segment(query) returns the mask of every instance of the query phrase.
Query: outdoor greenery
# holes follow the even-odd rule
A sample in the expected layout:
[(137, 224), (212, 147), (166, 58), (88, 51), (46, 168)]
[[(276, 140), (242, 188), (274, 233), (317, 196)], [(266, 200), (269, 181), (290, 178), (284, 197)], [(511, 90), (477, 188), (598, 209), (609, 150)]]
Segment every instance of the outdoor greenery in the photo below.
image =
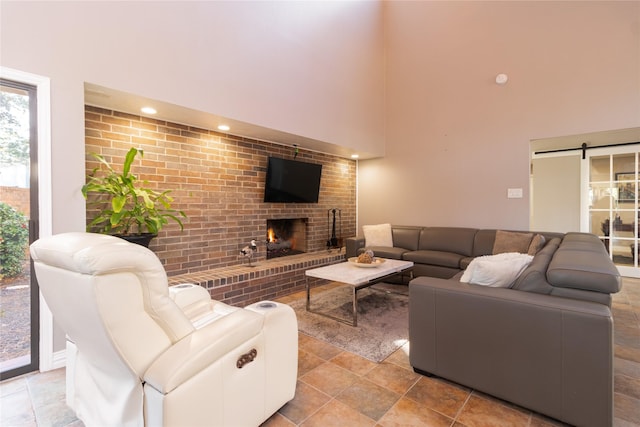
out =
[[(29, 110), (28, 97), (2, 90), (0, 93), (0, 121), (3, 125), (0, 128), (0, 163), (5, 164), (19, 164), (26, 165), (29, 161), (29, 135), (28, 126), (29, 122), (28, 117)], [(27, 114), (27, 120), (25, 121), (22, 116)], [(24, 128), (26, 122), (27, 129)]]
[(0, 201), (0, 279), (4, 277), (14, 277), (21, 273), (23, 268), (23, 263), (26, 258), (26, 252), (29, 238), (28, 221), (27, 217), (10, 206)]
[[(92, 156), (100, 162), (100, 166), (95, 168), (87, 178), (87, 182), (82, 188), (82, 193), (90, 206), (98, 207), (98, 213), (87, 226), (87, 230), (109, 234), (128, 235), (144, 233), (156, 234), (171, 220), (176, 222), (183, 230), (183, 224), (180, 217), (186, 218), (185, 212), (170, 208), (174, 199), (169, 194), (171, 190), (161, 191), (156, 191), (148, 187), (149, 182), (139, 180), (137, 176), (131, 173), (131, 167), (138, 153), (143, 156), (143, 151), (132, 147), (126, 155), (121, 172), (116, 171), (103, 156), (93, 153)], [(88, 197), (95, 193), (95, 197)]]

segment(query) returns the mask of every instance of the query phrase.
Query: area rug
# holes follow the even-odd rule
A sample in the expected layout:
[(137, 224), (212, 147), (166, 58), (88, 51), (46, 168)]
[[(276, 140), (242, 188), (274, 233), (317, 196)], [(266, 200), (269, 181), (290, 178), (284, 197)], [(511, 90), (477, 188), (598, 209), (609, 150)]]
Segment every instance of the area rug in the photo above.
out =
[[(408, 341), (408, 295), (406, 286), (379, 284), (372, 288), (368, 288), (358, 291), (358, 326), (354, 327), (318, 314), (305, 311), (305, 298), (290, 303), (297, 315), (299, 331), (375, 362), (381, 362)], [(330, 290), (314, 292), (312, 288), (311, 306), (313, 310), (351, 321), (352, 317), (352, 289), (348, 286), (340, 286)]]

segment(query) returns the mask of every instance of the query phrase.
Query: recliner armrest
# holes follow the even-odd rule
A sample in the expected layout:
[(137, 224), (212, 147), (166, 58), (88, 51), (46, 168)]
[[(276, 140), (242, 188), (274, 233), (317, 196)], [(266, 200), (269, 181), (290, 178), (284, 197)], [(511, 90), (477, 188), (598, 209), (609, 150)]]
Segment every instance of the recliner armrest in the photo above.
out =
[(146, 371), (143, 379), (147, 384), (162, 393), (167, 393), (205, 369), (236, 348), (259, 334), (262, 330), (264, 323), (264, 316), (249, 310), (239, 310), (207, 325), (180, 340), (170, 347), (156, 359)]
[(196, 329), (200, 329), (207, 324), (240, 309), (215, 300), (211, 299), (208, 291), (204, 288), (198, 285), (190, 283), (185, 283), (169, 287), (169, 295), (191, 322)]

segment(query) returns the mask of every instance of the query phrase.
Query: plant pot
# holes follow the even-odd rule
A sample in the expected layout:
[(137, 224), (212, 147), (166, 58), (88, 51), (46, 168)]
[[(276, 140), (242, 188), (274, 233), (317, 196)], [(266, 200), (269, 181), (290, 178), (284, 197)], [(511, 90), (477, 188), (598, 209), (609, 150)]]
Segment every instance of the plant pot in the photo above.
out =
[(118, 234), (114, 236), (124, 239), (129, 242), (137, 244), (148, 248), (150, 243), (153, 238), (158, 236), (156, 234), (148, 233), (143, 233), (139, 234), (135, 234), (123, 235)]

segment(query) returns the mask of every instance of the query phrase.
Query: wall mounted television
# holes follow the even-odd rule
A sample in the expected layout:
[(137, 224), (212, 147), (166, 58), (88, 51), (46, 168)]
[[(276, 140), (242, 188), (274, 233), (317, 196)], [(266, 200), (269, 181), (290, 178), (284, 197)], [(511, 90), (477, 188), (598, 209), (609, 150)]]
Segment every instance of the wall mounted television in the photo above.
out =
[(283, 159), (269, 156), (266, 177), (264, 197), (264, 202), (289, 203), (318, 203), (321, 177), (322, 165), (293, 160)]

